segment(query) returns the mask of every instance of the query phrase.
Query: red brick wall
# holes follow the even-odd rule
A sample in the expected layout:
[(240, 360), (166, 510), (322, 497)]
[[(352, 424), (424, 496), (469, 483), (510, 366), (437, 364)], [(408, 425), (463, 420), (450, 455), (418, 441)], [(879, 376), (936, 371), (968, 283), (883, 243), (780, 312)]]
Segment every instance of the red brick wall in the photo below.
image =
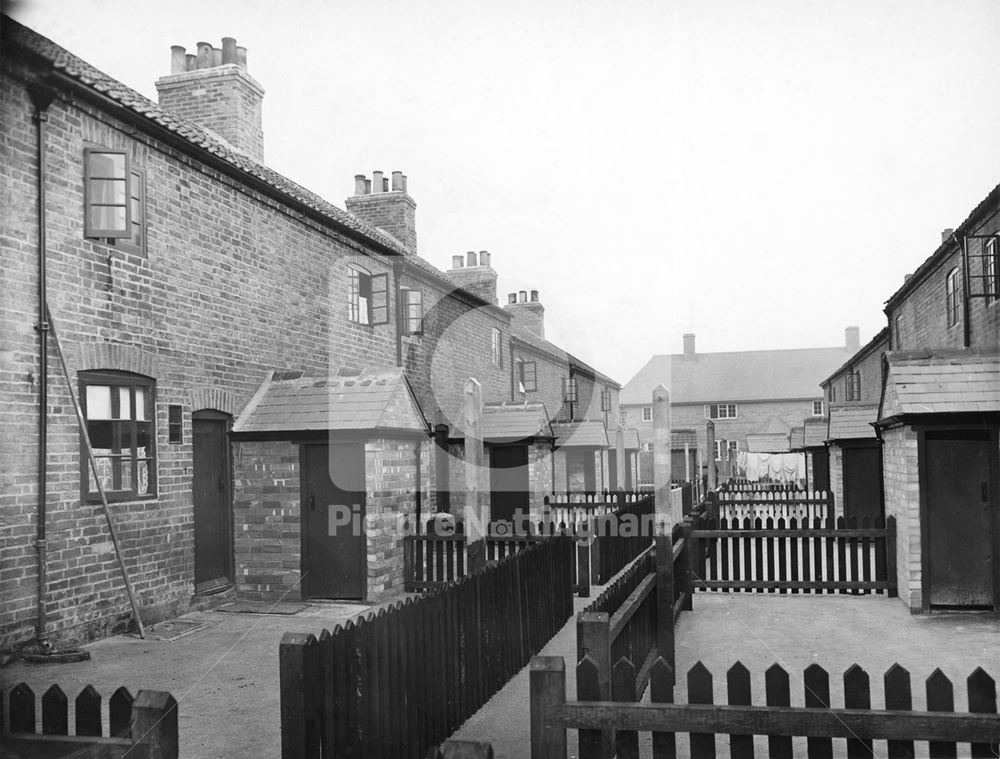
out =
[[(831, 378), (830, 385), (836, 388), (836, 396), (837, 402), (847, 401), (847, 376), (853, 372), (859, 372), (861, 379), (860, 397), (859, 401), (867, 403), (876, 403), (880, 401), (882, 382), (882, 357), (888, 348), (888, 336), (860, 358), (856, 355), (835, 375)], [(829, 395), (827, 390), (826, 397), (828, 403)], [(828, 404), (825, 409), (827, 414), (829, 410)]]

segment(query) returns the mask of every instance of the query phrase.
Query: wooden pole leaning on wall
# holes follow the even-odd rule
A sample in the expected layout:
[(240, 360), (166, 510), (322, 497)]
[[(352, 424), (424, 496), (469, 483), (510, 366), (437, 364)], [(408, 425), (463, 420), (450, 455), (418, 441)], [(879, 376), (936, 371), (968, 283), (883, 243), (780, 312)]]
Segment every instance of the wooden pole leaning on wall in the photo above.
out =
[(653, 439), (654, 511), (654, 521), (659, 530), (663, 525), (669, 531), (672, 520), (671, 487), (671, 418), (670, 393), (664, 385), (660, 384), (652, 392), (653, 420)]
[(489, 508), (485, 501), (482, 484), (482, 476), (485, 460), (482, 435), (482, 389), (479, 382), (470, 377), (464, 385), (464, 460), (465, 488), (464, 527), (466, 538), (468, 571), (472, 573), (486, 564), (485, 540), (489, 517)]
[(715, 459), (715, 426), (713, 420), (708, 420), (706, 424), (706, 452), (707, 474), (707, 487), (709, 492), (714, 492), (717, 488), (717, 473)]
[(101, 501), (103, 511), (118, 561), (119, 566), (140, 638), (145, 638), (145, 631), (134, 592), (126, 566), (104, 488), (98, 475), (98, 470), (84, 415), (73, 386), (67, 363), (59, 341), (54, 320), (50, 311), (46, 308), (51, 333), (59, 358), (68, 389), (75, 411), (89, 461), (89, 466), (94, 475)]

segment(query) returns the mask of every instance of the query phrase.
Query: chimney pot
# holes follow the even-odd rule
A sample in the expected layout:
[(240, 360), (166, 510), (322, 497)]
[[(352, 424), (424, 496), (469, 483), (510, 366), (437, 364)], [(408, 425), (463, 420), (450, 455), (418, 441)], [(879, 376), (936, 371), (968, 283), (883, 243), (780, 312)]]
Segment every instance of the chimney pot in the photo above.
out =
[(527, 302), (527, 292), (525, 291), (519, 291), (519, 302), (523, 303)]
[(904, 284), (908, 283), (912, 277), (912, 273), (908, 273), (904, 275)]
[(403, 191), (402, 180), (402, 171), (393, 171), (391, 177), (392, 175), (392, 191)]
[(242, 46), (236, 46), (236, 63), (241, 70), (245, 72), (247, 71), (247, 48)]
[(406, 193), (408, 192), (407, 187), (407, 176), (403, 174), (402, 179), (402, 190), (405, 194)]
[(197, 69), (204, 69), (212, 67), (212, 45), (207, 42), (197, 42)]
[(530, 301), (533, 302), (539, 302), (539, 294), (538, 290), (531, 290), (530, 293)]
[(515, 293), (509, 293), (508, 296), (508, 303), (511, 304), (516, 304), (517, 300), (517, 294)]
[(186, 68), (184, 69), (187, 71), (192, 71), (197, 69), (197, 54), (186, 54), (185, 59)]
[(466, 255), (467, 255), (467, 266), (472, 267), (477, 266), (477, 257), (475, 251), (468, 251)]
[(954, 228), (945, 228), (941, 234), (941, 242), (944, 243), (948, 242), (954, 233)]
[(372, 190), (372, 180), (365, 178), (365, 187), (364, 194), (371, 194)]
[(463, 268), (464, 264), (464, 256), (459, 254), (452, 256), (452, 268), (455, 269)]
[(694, 359), (696, 355), (695, 338), (695, 333), (687, 333), (683, 335), (683, 355), (685, 360), (690, 360)]
[(390, 188), (390, 181), (388, 177), (383, 177), (383, 192), (388, 192)]
[(221, 48), (212, 47), (212, 67), (217, 67), (222, 65), (222, 52)]
[(480, 266), (489, 267), (491, 264), (491, 254), (487, 251), (480, 251), (479, 256), (479, 262)]
[(222, 64), (237, 64), (236, 42), (235, 38), (231, 37), (222, 37)]
[(361, 195), (365, 194), (366, 188), (366, 178), (364, 174), (356, 174), (354, 178), (355, 180), (355, 195)]
[(856, 353), (860, 347), (860, 331), (858, 326), (849, 326), (845, 328), (845, 348), (852, 353)]
[(373, 171), (372, 186), (372, 193), (381, 193), (383, 190), (383, 171)]
[(184, 46), (175, 45), (171, 47), (171, 74), (176, 74), (183, 73), (187, 67), (186, 51)]

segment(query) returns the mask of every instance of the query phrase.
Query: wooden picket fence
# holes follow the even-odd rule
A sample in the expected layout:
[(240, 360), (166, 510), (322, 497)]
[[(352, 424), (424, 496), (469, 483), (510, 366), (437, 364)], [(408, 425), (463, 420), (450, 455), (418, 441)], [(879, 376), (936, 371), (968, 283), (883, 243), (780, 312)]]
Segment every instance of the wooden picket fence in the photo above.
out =
[(783, 482), (773, 482), (751, 481), (745, 478), (737, 477), (732, 477), (719, 485), (718, 491), (723, 492), (738, 492), (753, 493), (776, 492), (794, 491), (798, 489), (797, 483)]
[(796, 520), (716, 520), (696, 518), (691, 533), (691, 570), (694, 586), (706, 590), (782, 593), (884, 593), (891, 598), (897, 596), (896, 537), (896, 522), (894, 517), (873, 520), (842, 517), (836, 520), (816, 520), (800, 523)]
[(995, 757), (1000, 755), (1000, 727), (995, 680), (979, 667), (966, 680), (968, 712), (956, 713), (953, 683), (938, 669), (925, 682), (927, 711), (914, 711), (909, 672), (895, 663), (884, 675), (884, 710), (872, 710), (870, 677), (856, 664), (843, 673), (844, 707), (832, 706), (829, 673), (814, 663), (803, 672), (804, 706), (792, 706), (789, 674), (776, 663), (765, 672), (765, 705), (753, 705), (750, 673), (740, 661), (727, 671), (727, 703), (716, 704), (712, 673), (699, 661), (687, 674), (687, 703), (673, 704), (674, 671), (662, 657), (650, 667), (650, 703), (638, 703), (631, 690), (635, 667), (624, 657), (615, 664), (612, 690), (615, 695), (610, 702), (600, 697), (599, 667), (586, 655), (577, 666), (578, 701), (567, 701), (565, 663), (561, 656), (533, 658), (530, 671), (531, 759), (566, 759), (567, 729), (579, 730), (579, 759), (608, 756), (601, 746), (613, 745), (619, 759), (638, 758), (638, 732), (650, 732), (653, 759), (674, 759), (677, 750), (676, 733), (688, 734), (691, 757), (710, 759), (717, 756), (717, 734), (730, 735), (728, 754), (733, 759), (752, 759), (757, 756), (785, 759), (794, 756), (793, 736), (807, 737), (805, 757), (825, 759), (834, 755), (834, 742), (845, 741), (847, 758), (885, 756), (894, 759), (918, 757)]
[[(132, 759), (177, 759), (179, 746), (177, 708), (176, 700), (167, 692), (140, 690), (134, 699), (126, 688), (120, 686), (108, 700), (108, 736), (104, 736), (101, 695), (89, 684), (74, 699), (74, 729), (71, 735), (69, 728), (69, 699), (61, 687), (55, 684), (49, 687), (41, 697), (40, 722), (38, 716), (36, 693), (23, 681), (6, 694), (7, 720), (0, 730), (0, 754), (4, 757), (36, 757), (43, 759), (62, 757), (128, 757)], [(3, 700), (0, 698), (0, 723), (5, 712)]]
[(340, 756), (424, 758), (429, 748), (446, 739), (526, 665), (573, 613), (573, 539), (559, 536), (542, 541), (420, 597), (411, 598), (319, 635), (287, 633), (279, 644), (282, 759)]
[(769, 491), (756, 493), (738, 492), (720, 492), (713, 498), (706, 501), (706, 510), (709, 517), (715, 519), (783, 519), (810, 520), (831, 518), (835, 516), (833, 493), (829, 491)]

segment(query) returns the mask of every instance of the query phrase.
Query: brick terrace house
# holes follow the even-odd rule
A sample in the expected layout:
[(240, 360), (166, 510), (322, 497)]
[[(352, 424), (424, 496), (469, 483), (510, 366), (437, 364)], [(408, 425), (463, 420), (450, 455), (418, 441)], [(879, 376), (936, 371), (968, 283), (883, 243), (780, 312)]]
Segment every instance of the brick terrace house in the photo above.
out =
[[(724, 464), (738, 451), (775, 447), (774, 440), (783, 439), (783, 451), (789, 451), (789, 432), (807, 416), (823, 417), (824, 404), (818, 383), (858, 349), (857, 328), (847, 328), (845, 347), (808, 349), (707, 353), (696, 353), (694, 334), (684, 335), (684, 353), (654, 356), (622, 389), (621, 404), (627, 415), (627, 424), (638, 428), (642, 443), (648, 447), (652, 438), (652, 390), (662, 382), (671, 392), (672, 424), (675, 431), (691, 431), (696, 439), (698, 460), (704, 473), (708, 454), (706, 420), (715, 422), (715, 450), (711, 452), (714, 460)], [(674, 476), (683, 471), (683, 450), (674, 450), (680, 457), (673, 465)], [(681, 445), (687, 437), (675, 438), (675, 445)]]
[(1000, 189), (995, 187), (955, 230), (946, 230), (938, 247), (886, 302), (890, 348), (884, 357), (876, 425), (882, 444), (885, 511), (898, 519), (898, 567), (901, 597), (914, 610), (964, 608), (1000, 610), (1000, 473), (1000, 239)]
[[(345, 212), (263, 165), (262, 86), (248, 73), (245, 50), (226, 37), (220, 49), (201, 43), (195, 55), (174, 47), (170, 74), (158, 80), (159, 106), (32, 31), (4, 17), (0, 105), (3, 153), (3, 365), (0, 369), (0, 420), (8, 434), (0, 451), (0, 651), (10, 651), (30, 639), (86, 639), (121, 628), (128, 607), (98, 493), (98, 481), (107, 494), (127, 566), (145, 619), (161, 618), (186, 608), (197, 595), (228, 590), (246, 598), (349, 597), (376, 599), (401, 587), (401, 537), (389, 523), (439, 508), (451, 474), (437, 466), (459, 440), (464, 382), (475, 376), (487, 405), (532, 406), (512, 400), (512, 314), (417, 255), (414, 203), (402, 172), (357, 177)], [(546, 422), (561, 415), (561, 403), (547, 398), (533, 411), (540, 448), (549, 454), (555, 435)], [(78, 396), (97, 465), (90, 468), (69, 388)], [(330, 539), (330, 524), (345, 517), (360, 519), (363, 529)], [(63, 379), (50, 325), (55, 331), (72, 383)], [(446, 428), (435, 449), (430, 425)]]
[(881, 388), (882, 360), (888, 346), (888, 329), (883, 329), (844, 364), (821, 383), (829, 409), (826, 442), (828, 447), (830, 483), (838, 516), (875, 518), (883, 515), (881, 449), (872, 425), (876, 419)]

